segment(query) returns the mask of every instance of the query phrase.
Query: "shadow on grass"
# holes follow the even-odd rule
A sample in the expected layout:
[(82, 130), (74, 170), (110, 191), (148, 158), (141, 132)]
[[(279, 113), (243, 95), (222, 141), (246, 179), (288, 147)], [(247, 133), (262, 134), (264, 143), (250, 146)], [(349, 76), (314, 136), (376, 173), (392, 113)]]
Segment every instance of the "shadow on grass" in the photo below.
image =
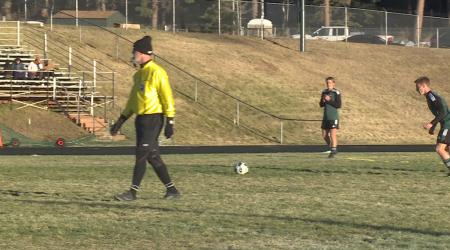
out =
[[(285, 168), (269, 166), (259, 166), (254, 168), (256, 169), (273, 170), (282, 171), (303, 172), (307, 173), (328, 174), (348, 174), (361, 175), (365, 174), (376, 175), (387, 175), (391, 176), (400, 175), (409, 175), (412, 173), (446, 173), (447, 171), (446, 169), (434, 170), (424, 169), (416, 170), (418, 169), (396, 168), (390, 168), (374, 167), (362, 169), (360, 167), (360, 171), (340, 170), (330, 170), (318, 168), (319, 169), (307, 168)], [(217, 167), (231, 169), (233, 166), (219, 165), (210, 165), (206, 166), (202, 165), (189, 165), (189, 167), (196, 168), (202, 168), (202, 173), (205, 173), (205, 167)], [(338, 168), (341, 166), (336, 166), (332, 168)], [(349, 167), (343, 166), (341, 168), (347, 168)], [(390, 172), (384, 172), (388, 170)], [(447, 177), (445, 174), (443, 177)], [(214, 170), (213, 168), (209, 170)]]
[[(202, 215), (209, 214), (216, 216), (231, 216), (235, 218), (240, 217), (248, 217), (260, 219), (266, 219), (288, 221), (300, 221), (310, 223), (317, 223), (327, 225), (352, 227), (358, 229), (367, 229), (387, 231), (411, 233), (420, 234), (438, 237), (439, 236), (450, 236), (450, 232), (443, 232), (429, 231), (411, 228), (399, 227), (387, 225), (374, 225), (363, 223), (349, 223), (340, 221), (325, 219), (324, 220), (318, 219), (312, 219), (288, 216), (263, 215), (235, 213), (227, 213), (210, 211), (192, 210), (186, 210), (170, 208), (166, 208), (153, 206), (136, 206), (129, 203), (126, 205), (117, 201), (107, 200), (110, 203), (102, 202), (62, 201), (48, 201), (30, 200), (18, 199), (15, 201), (19, 202), (32, 204), (59, 205), (65, 205), (70, 206), (75, 205), (91, 207), (100, 207), (122, 209), (135, 209), (133, 210), (144, 209), (165, 212), (181, 213)], [(166, 201), (169, 202), (183, 202), (181, 201)], [(86, 201), (90, 201), (92, 199), (85, 199)]]

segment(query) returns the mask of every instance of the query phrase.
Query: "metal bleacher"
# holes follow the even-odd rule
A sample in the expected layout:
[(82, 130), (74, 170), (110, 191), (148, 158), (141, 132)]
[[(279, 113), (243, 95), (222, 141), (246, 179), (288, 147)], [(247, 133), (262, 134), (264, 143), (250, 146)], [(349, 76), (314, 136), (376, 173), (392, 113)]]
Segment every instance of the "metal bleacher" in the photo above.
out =
[[(32, 107), (48, 110), (47, 109), (58, 112), (63, 111), (57, 106), (58, 101), (61, 106), (69, 107), (69, 111), (79, 110), (81, 107), (81, 112), (87, 112), (86, 103), (78, 102), (76, 96), (84, 94), (87, 90), (87, 86), (82, 83), (79, 77), (74, 75), (65, 68), (60, 68), (55, 64), (57, 68), (54, 72), (54, 77), (45, 77), (41, 80), (36, 79), (30, 80), (25, 80), (5, 79), (4, 73), (0, 75), (0, 101), (3, 103), (13, 103), (21, 105), (17, 108)], [(28, 64), (37, 57), (43, 57), (43, 55), (37, 53), (33, 50), (27, 49), (27, 45), (23, 46), (0, 46), (0, 67), (3, 68), (7, 59), (12, 63), (16, 57), (20, 58), (24, 64), (26, 69)], [(69, 95), (73, 93), (78, 95)]]
[[(0, 104), (7, 105), (15, 109), (20, 109), (30, 107), (62, 113), (71, 119), (75, 123), (98, 136), (105, 135), (111, 119), (116, 119), (117, 115), (112, 115), (111, 111), (107, 108), (107, 104), (112, 104), (114, 109), (113, 95), (107, 95), (98, 91), (103, 87), (97, 84), (107, 82), (114, 84), (114, 71), (110, 70), (94, 60), (90, 64), (78, 51), (78, 55), (67, 44), (62, 44), (56, 39), (49, 41), (46, 33), (24, 26), (18, 22), (3, 22), (0, 26), (0, 30), (4, 29), (3, 37), (0, 37)], [(3, 71), (5, 63), (8, 59), (12, 63), (16, 57), (20, 58), (25, 67), (37, 57), (41, 57), (41, 64), (45, 60), (51, 60), (55, 66), (54, 77), (45, 77), (40, 80), (36, 79), (26, 80), (6, 79)], [(42, 46), (36, 46), (45, 36), (45, 47), (42, 51)], [(104, 74), (110, 74), (113, 78), (106, 78)], [(106, 69), (103, 73), (98, 69)], [(64, 62), (63, 66), (58, 62)]]

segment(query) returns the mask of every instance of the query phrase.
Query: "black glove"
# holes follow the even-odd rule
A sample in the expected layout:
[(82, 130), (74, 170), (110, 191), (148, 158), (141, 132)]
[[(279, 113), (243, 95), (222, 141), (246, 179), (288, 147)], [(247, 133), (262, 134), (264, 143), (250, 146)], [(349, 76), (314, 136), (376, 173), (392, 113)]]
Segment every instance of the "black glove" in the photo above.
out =
[(110, 130), (110, 134), (113, 136), (115, 136), (123, 124), (128, 118), (123, 115), (121, 115), (117, 122), (112, 126)]
[(167, 139), (169, 139), (174, 133), (173, 125), (174, 123), (174, 119), (172, 118), (167, 117), (166, 122), (166, 124), (164, 134)]

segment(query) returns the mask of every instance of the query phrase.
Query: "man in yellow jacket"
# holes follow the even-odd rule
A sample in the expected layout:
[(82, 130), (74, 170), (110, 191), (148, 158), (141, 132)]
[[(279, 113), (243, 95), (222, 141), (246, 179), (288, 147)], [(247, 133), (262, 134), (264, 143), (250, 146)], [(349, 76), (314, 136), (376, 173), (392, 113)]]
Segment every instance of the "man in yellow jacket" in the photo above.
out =
[(135, 124), (137, 140), (136, 159), (132, 182), (130, 190), (120, 195), (115, 195), (115, 198), (120, 201), (131, 201), (136, 200), (136, 195), (146, 170), (147, 161), (151, 164), (155, 172), (166, 188), (166, 195), (162, 198), (167, 199), (181, 199), (181, 195), (175, 187), (170, 177), (166, 166), (160, 157), (158, 141), (158, 137), (162, 130), (164, 123), (164, 115), (166, 116), (165, 137), (170, 138), (174, 132), (173, 128), (175, 112), (174, 102), (171, 89), (166, 71), (161, 67), (152, 61), (152, 48), (150, 35), (145, 37), (135, 42), (133, 46), (133, 62), (141, 67), (133, 76), (133, 86), (127, 104), (118, 121), (112, 126), (110, 131), (111, 135), (115, 136), (123, 123), (134, 114), (136, 114)]

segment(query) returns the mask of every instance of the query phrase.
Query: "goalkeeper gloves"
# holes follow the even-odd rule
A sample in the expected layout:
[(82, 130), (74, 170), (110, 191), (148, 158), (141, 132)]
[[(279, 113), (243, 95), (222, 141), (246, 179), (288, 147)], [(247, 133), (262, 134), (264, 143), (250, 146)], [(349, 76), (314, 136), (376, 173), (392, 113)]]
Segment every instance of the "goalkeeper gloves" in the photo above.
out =
[(166, 124), (164, 134), (167, 139), (169, 139), (174, 133), (173, 125), (174, 123), (174, 119), (172, 118), (167, 117), (166, 122)]
[(112, 126), (110, 130), (110, 134), (113, 136), (115, 136), (123, 124), (128, 118), (123, 115), (121, 115), (117, 122)]

